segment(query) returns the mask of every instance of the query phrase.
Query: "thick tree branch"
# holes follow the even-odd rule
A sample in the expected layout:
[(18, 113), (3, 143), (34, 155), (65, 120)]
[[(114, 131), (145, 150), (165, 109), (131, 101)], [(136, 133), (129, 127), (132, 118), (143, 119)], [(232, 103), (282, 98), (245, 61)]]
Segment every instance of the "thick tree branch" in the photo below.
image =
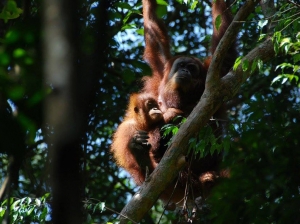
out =
[(220, 75), (219, 74), (221, 70), (223, 64), (224, 56), (225, 55), (227, 54), (228, 50), (232, 45), (235, 42), (238, 31), (239, 31), (242, 24), (240, 21), (245, 21), (250, 13), (252, 12), (255, 6), (258, 1), (253, 0), (249, 0), (243, 5), (235, 16), (232, 23), (231, 23), (220, 42), (219, 43), (217, 48), (214, 54), (209, 68), (208, 73), (206, 80), (206, 87), (210, 88), (211, 86), (216, 84), (219, 80)]
[[(275, 56), (275, 52), (274, 50), (272, 41), (270, 37), (267, 39), (257, 47), (251, 51), (243, 58), (242, 62), (235, 71), (230, 71), (226, 76), (222, 78), (221, 83), (222, 88), (224, 88), (223, 95), (224, 93), (224, 100), (231, 99), (238, 91), (242, 83), (243, 84), (246, 80), (246, 79), (250, 77), (253, 72), (251, 72), (251, 67), (254, 62), (258, 59), (264, 62), (268, 61)], [(243, 61), (248, 61), (249, 65), (249, 69), (247, 71), (243, 71), (242, 67)]]
[[(144, 183), (139, 190), (133, 197), (129, 203), (125, 206), (121, 212), (121, 214), (125, 216), (120, 216), (121, 223), (127, 223), (128, 219), (123, 217), (129, 217), (135, 221), (139, 222), (146, 213), (153, 205), (160, 195), (168, 185), (172, 181), (177, 177), (180, 170), (186, 165), (185, 156), (187, 154), (189, 141), (198, 131), (206, 125), (211, 117), (226, 99), (233, 96), (237, 91), (242, 83), (246, 79), (238, 77), (243, 77), (243, 72), (239, 67), (237, 70), (236, 75), (239, 79), (239, 83), (230, 79), (223, 84), (219, 81), (219, 79), (210, 74), (218, 74), (222, 66), (223, 58), (231, 45), (239, 30), (240, 25), (237, 21), (245, 20), (254, 8), (256, 1), (248, 0), (236, 15), (233, 22), (228, 29), (220, 43), (212, 60), (212, 64), (208, 74), (209, 78), (206, 84), (206, 89), (199, 102), (190, 115), (187, 120), (181, 127), (176, 135), (173, 139), (168, 149), (158, 166)], [(228, 89), (224, 88), (225, 84), (229, 86), (233, 86), (234, 91), (228, 91)], [(270, 51), (258, 51), (257, 53), (263, 54)], [(260, 55), (261, 60), (266, 56)], [(272, 45), (270, 49), (274, 49)]]
[[(274, 4), (274, 0), (261, 0), (260, 3), (261, 8), (266, 20), (269, 20), (268, 28), (267, 32), (271, 35), (273, 31), (276, 24), (275, 22), (272, 22), (272, 17), (275, 15), (276, 11)], [(257, 84), (256, 82), (247, 93), (247, 95), (245, 95), (242, 93), (238, 94), (243, 96), (239, 98), (237, 98), (237, 97), (226, 104), (226, 108), (231, 108), (239, 104), (245, 100), (246, 99), (248, 99), (255, 93), (259, 90), (261, 89), (265, 82), (264, 80), (260, 80)]]

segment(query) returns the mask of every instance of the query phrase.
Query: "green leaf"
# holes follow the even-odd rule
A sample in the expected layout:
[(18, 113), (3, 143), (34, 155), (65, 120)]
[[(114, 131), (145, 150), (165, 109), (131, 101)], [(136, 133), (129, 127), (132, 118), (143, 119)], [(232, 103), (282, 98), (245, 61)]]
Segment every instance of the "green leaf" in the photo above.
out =
[(281, 48), (283, 45), (291, 43), (291, 38), (283, 38), (280, 43)]
[(4, 217), (5, 211), (7, 210), (4, 208), (0, 207), (0, 217)]
[(215, 26), (218, 31), (222, 23), (222, 20), (221, 15), (218, 15), (216, 18), (215, 22)]
[(167, 13), (167, 6), (165, 5), (158, 5), (156, 12), (156, 13), (159, 18), (163, 18), (163, 15), (164, 17)]
[(31, 203), (32, 199), (30, 197), (26, 197), (26, 203), (29, 204)]
[(193, 10), (195, 9), (198, 3), (198, 1), (194, 1), (191, 6), (190, 8)]
[(0, 14), (0, 19), (3, 19), (5, 22), (5, 24), (8, 20), (18, 18), (23, 11), (21, 10), (23, 9), (18, 8), (16, 2), (12, 0), (8, 0), (3, 8), (2, 12)]
[(140, 28), (142, 29), (137, 29), (136, 31), (139, 35), (144, 36), (144, 28)]
[(9, 199), (5, 199), (1, 204), (1, 207), (5, 207), (4, 206), (6, 207), (7, 201)]
[(271, 83), (271, 85), (276, 82), (282, 78), (282, 75), (279, 75), (273, 79)]
[(121, 30), (123, 31), (129, 29), (136, 29), (136, 28), (135, 24), (127, 24), (123, 26), (122, 26)]
[[(123, 24), (126, 24), (132, 13), (132, 11), (131, 11), (128, 13), (127, 14), (123, 20)], [(123, 25), (122, 30), (124, 30), (123, 26), (124, 27)]]
[(260, 34), (258, 42), (259, 41), (260, 41), (266, 37), (268, 35), (264, 34)]
[(247, 60), (243, 60), (242, 65), (242, 69), (244, 72), (248, 70), (249, 68), (249, 61)]
[(274, 48), (275, 53), (278, 54), (279, 50), (279, 46), (281, 41), (281, 32), (275, 32), (272, 39), (273, 40)]
[(26, 215), (29, 216), (30, 216), (33, 211), (34, 211), (34, 207), (32, 207), (26, 211)]
[(222, 144), (217, 144), (216, 148), (217, 152), (217, 153), (221, 153), (223, 150), (224, 149)]
[(48, 208), (46, 205), (43, 209), (42, 213), (40, 215), (40, 220), (45, 220), (46, 217), (48, 213)]
[(181, 124), (182, 124), (186, 122), (186, 117), (184, 117), (180, 115), (177, 116), (171, 120), (174, 122), (178, 121), (180, 119), (182, 120), (178, 122)]
[(168, 3), (166, 1), (162, 0), (158, 0), (156, 1), (158, 5), (168, 6)]
[(49, 199), (50, 193), (45, 193), (47, 194), (43, 194), (45, 195), (41, 197), (41, 199), (42, 203), (46, 203), (45, 202), (48, 197)]
[(18, 218), (19, 213), (15, 213), (11, 216), (13, 217), (13, 222), (17, 222), (16, 221)]
[(172, 134), (174, 135), (178, 132), (179, 128), (177, 126), (173, 126), (175, 127), (172, 129)]
[(101, 212), (105, 211), (105, 204), (106, 203), (102, 202), (99, 204), (99, 208)]
[(257, 67), (257, 63), (258, 63), (256, 59), (255, 59), (252, 64), (251, 67), (251, 73), (254, 73)]
[(281, 40), (281, 32), (275, 32), (273, 36), (273, 42), (274, 42), (278, 44), (280, 44)]
[(35, 202), (36, 206), (40, 207), (41, 205), (41, 200), (37, 198), (36, 197)]
[(188, 145), (189, 143), (189, 148), (195, 148), (196, 144), (196, 138), (191, 138), (190, 140), (189, 138), (189, 142)]
[(20, 58), (26, 55), (26, 51), (24, 49), (18, 48), (14, 50), (13, 55), (15, 58)]
[(296, 63), (300, 61), (300, 54), (297, 54), (293, 55), (293, 62)]
[(174, 125), (170, 124), (166, 124), (168, 125), (164, 125), (161, 130), (163, 131), (163, 137), (165, 137), (171, 133), (173, 129)]
[(260, 59), (257, 60), (257, 65), (260, 72), (263, 66), (263, 61)]
[(215, 145), (216, 143), (216, 139), (214, 135), (212, 133), (210, 136), (210, 140), (209, 141), (211, 145)]
[(17, 207), (20, 203), (20, 200), (16, 200), (15, 202), (11, 204), (10, 209), (12, 210), (16, 210), (19, 208)]
[[(136, 10), (131, 10), (133, 11), (129, 11), (123, 20), (123, 24), (126, 24), (131, 15), (135, 13), (138, 14), (140, 14), (140, 11)], [(135, 24), (130, 25), (133, 26), (135, 27)]]
[(289, 79), (287, 77), (283, 78), (283, 79), (281, 83), (282, 84), (283, 84)]
[(268, 20), (261, 20), (258, 22), (258, 26), (261, 28), (262, 28), (268, 24)]
[(240, 64), (242, 60), (242, 56), (239, 56), (235, 61), (233, 68), (234, 71), (236, 71), (236, 70)]
[(207, 144), (208, 143), (204, 140), (201, 140), (197, 146), (196, 150), (197, 148), (196, 152), (200, 152), (202, 154), (199, 156), (203, 157), (204, 154), (203, 153)]

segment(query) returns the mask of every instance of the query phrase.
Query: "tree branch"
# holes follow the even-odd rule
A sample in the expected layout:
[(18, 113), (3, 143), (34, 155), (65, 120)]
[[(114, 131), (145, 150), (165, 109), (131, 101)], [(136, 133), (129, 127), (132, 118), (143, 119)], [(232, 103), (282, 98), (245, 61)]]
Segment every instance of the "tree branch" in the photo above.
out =
[[(269, 23), (267, 32), (270, 34), (272, 34), (277, 23), (276, 22), (272, 22), (271, 18), (276, 14), (276, 10), (274, 4), (274, 0), (261, 0), (260, 3), (260, 5), (262, 9), (262, 11), (265, 17), (265, 19), (269, 20)], [(242, 93), (239, 94), (243, 96), (239, 98), (236, 98), (227, 103), (226, 108), (231, 108), (239, 104), (245, 100), (245, 99), (249, 99), (252, 95), (262, 88), (262, 87), (264, 84), (264, 80), (261, 80), (253, 86), (252, 85), (251, 89), (246, 96)]]
[(265, 62), (269, 60), (275, 56), (275, 52), (274, 50), (272, 41), (270, 37), (269, 37), (262, 43), (247, 54), (243, 59), (241, 63), (235, 71), (230, 71), (226, 76), (222, 78), (221, 83), (222, 88), (227, 88), (229, 89), (224, 89), (223, 94), (225, 93), (224, 97), (226, 97), (223, 99), (231, 99), (238, 91), (242, 83), (243, 84), (246, 80), (246, 79), (250, 77), (253, 72), (251, 69), (246, 70), (248, 71), (243, 71), (242, 67), (243, 61), (248, 61), (249, 65), (248, 67), (251, 68), (252, 64), (258, 59), (263, 60), (261, 61)]
[(206, 88), (208, 87), (209, 88), (214, 85), (219, 81), (220, 77), (219, 73), (220, 73), (223, 63), (224, 57), (227, 53), (230, 47), (232, 46), (236, 39), (237, 34), (239, 31), (242, 24), (240, 21), (245, 21), (250, 13), (253, 11), (257, 1), (253, 0), (248, 0), (239, 10), (235, 16), (232, 23), (231, 23), (220, 42), (219, 43), (215, 52), (212, 58), (211, 64), (210, 64), (206, 80)]

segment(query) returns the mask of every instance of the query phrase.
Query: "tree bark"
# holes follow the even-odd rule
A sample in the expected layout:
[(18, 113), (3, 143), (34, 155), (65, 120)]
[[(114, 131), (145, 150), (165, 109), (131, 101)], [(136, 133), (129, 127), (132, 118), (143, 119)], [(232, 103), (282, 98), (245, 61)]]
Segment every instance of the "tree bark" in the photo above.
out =
[(45, 123), (51, 130), (48, 134), (47, 144), (49, 148), (50, 162), (50, 170), (51, 183), (53, 191), (52, 214), (53, 223), (82, 223), (81, 206), (81, 181), (79, 169), (80, 155), (80, 125), (82, 119), (77, 111), (76, 92), (77, 84), (79, 75), (77, 67), (78, 50), (78, 34), (79, 28), (78, 17), (76, 19), (77, 1), (63, 0), (46, 0), (44, 3), (44, 31), (45, 85), (51, 87), (51, 93), (47, 96), (45, 106)]
[(48, 145), (50, 157), (50, 176), (53, 193), (53, 198), (52, 207), (53, 211), (52, 216), (53, 223), (76, 223), (80, 224), (84, 222), (82, 200), (83, 190), (80, 165), (81, 165), (82, 152), (81, 143), (83, 134), (86, 132), (88, 117), (91, 111), (97, 88), (99, 85), (98, 74), (103, 71), (104, 58), (107, 57), (105, 50), (107, 46), (106, 30), (108, 1), (101, 0), (96, 10), (97, 14), (95, 41), (91, 47), (94, 50), (88, 55), (80, 53), (80, 41), (79, 12), (79, 5), (78, 1), (64, 0), (45, 0), (44, 5), (44, 52), (45, 64), (44, 68), (46, 88), (51, 88), (51, 93), (47, 96), (45, 106), (45, 124), (49, 131), (46, 141)]

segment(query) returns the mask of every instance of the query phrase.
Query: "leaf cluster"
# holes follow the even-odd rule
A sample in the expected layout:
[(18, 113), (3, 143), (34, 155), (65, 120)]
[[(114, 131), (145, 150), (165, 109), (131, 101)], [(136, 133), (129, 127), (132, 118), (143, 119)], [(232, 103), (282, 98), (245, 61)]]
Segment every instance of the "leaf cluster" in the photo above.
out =
[(42, 223), (49, 223), (50, 219), (49, 215), (51, 210), (49, 203), (47, 201), (49, 198), (49, 193), (46, 193), (45, 195), (39, 198), (23, 197), (25, 198), (19, 199), (13, 198), (7, 199), (3, 201), (0, 207), (0, 222), (4, 222), (5, 215), (7, 211), (8, 208), (9, 211), (9, 215), (11, 223), (37, 222)]

